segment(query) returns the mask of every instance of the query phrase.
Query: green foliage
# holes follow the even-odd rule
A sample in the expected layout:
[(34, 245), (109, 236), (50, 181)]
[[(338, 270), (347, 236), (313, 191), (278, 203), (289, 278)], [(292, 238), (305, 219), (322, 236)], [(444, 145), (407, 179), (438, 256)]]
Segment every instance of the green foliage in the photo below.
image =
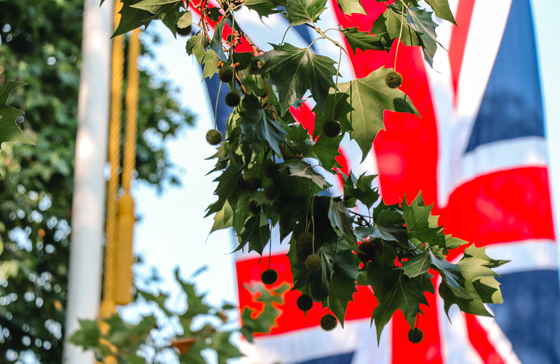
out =
[[(75, 143), (77, 126), (77, 111), (81, 56), (83, 17), (83, 0), (26, 2), (11, 0), (2, 0), (0, 4), (0, 22), (2, 26), (0, 52), (0, 86), (3, 94), (15, 84), (11, 80), (25, 81), (28, 85), (14, 89), (9, 98), (9, 105), (25, 112), (20, 116), (1, 120), (1, 125), (6, 121), (23, 132), (36, 145), (3, 143), (0, 153), (0, 280), (0, 297), (10, 297), (0, 308), (0, 325), (9, 335), (0, 339), (0, 361), (6, 359), (6, 350), (31, 353), (43, 364), (61, 363), (67, 293), (68, 256), (73, 184)], [(141, 70), (140, 84), (136, 167), (139, 182), (160, 189), (180, 183), (179, 175), (171, 163), (164, 142), (175, 136), (185, 126), (193, 123), (193, 117), (180, 107), (172, 83)], [(157, 37), (147, 32), (143, 39), (157, 42)], [(148, 59), (154, 56), (144, 47), (141, 54)], [(27, 347), (22, 340), (27, 336), (32, 344)]]
[(8, 98), (12, 91), (19, 87), (24, 86), (25, 83), (14, 81), (8, 81), (6, 85), (0, 88), (0, 150), (3, 143), (10, 142), (18, 142), (22, 143), (33, 144), (21, 131), (17, 125), (16, 122), (17, 117), (24, 113), (23, 111), (15, 109), (15, 108), (8, 106)]
[[(126, 322), (117, 314), (103, 320), (107, 327), (106, 331), (102, 333), (96, 320), (80, 320), (80, 329), (73, 334), (69, 341), (85, 350), (91, 350), (100, 361), (109, 356), (114, 356), (119, 364), (167, 363), (170, 357), (176, 357), (179, 363), (207, 363), (200, 352), (210, 350), (215, 353), (219, 364), (224, 364), (230, 359), (240, 357), (241, 353), (230, 341), (234, 330), (228, 329), (232, 324), (230, 312), (237, 308), (229, 304), (214, 306), (205, 303), (205, 294), (198, 294), (195, 285), (183, 280), (176, 269), (175, 279), (182, 291), (181, 295), (185, 300), (186, 309), (180, 312), (169, 309), (168, 295), (161, 293), (153, 294), (137, 289), (138, 295), (134, 304), (151, 304), (154, 309), (150, 314), (143, 316), (134, 324)], [(280, 313), (273, 303), (282, 303), (284, 292), (288, 289), (287, 284), (273, 290), (268, 290), (261, 285), (249, 287), (252, 293), (260, 296), (255, 300), (265, 306), (262, 314), (253, 316), (251, 310), (245, 310), (243, 317), (244, 324), (240, 331), (250, 339), (256, 333), (267, 333)], [(188, 351), (182, 355), (173, 348), (174, 339), (191, 338), (194, 342)]]
[[(218, 62), (234, 66), (235, 78), (227, 83), (231, 92), (243, 93), (241, 104), (234, 107), (226, 125), (226, 140), (217, 148), (215, 168), (210, 172), (217, 172), (216, 202), (208, 206), (207, 215), (214, 215), (214, 230), (232, 226), (238, 238), (237, 251), (245, 250), (263, 253), (270, 240), (272, 227), (278, 226), (281, 240), (289, 240), (289, 255), (294, 287), (331, 310), (335, 316), (326, 319), (343, 324), (347, 307), (359, 285), (372, 286), (378, 303), (372, 314), (378, 336), (397, 310), (401, 310), (411, 327), (427, 302), (426, 294), (435, 292), (430, 270), (439, 272), (443, 279), (438, 291), (444, 300), (446, 309), (455, 303), (465, 312), (487, 314), (483, 304), (501, 302), (499, 287), (492, 269), (505, 262), (491, 260), (479, 248), (469, 247), (457, 265), (447, 261), (448, 252), (468, 243), (457, 238), (446, 236), (420, 195), (409, 205), (405, 199), (403, 205), (385, 205), (373, 183), (374, 176), (344, 176), (344, 194), (336, 197), (328, 183), (338, 166), (335, 160), (343, 135), (348, 134), (360, 147), (363, 159), (367, 156), (379, 131), (384, 128), (383, 119), (385, 111), (402, 112), (420, 116), (409, 97), (398, 88), (402, 81), (391, 69), (379, 68), (368, 75), (345, 83), (340, 83), (336, 60), (312, 52), (312, 47), (298, 48), (288, 43), (271, 44), (272, 50), (266, 52), (258, 48), (236, 18), (235, 10), (245, 5), (263, 18), (280, 11), (292, 26), (305, 25), (316, 32), (315, 40), (329, 41), (343, 53), (343, 46), (329, 36), (329, 32), (341, 32), (353, 49), (390, 51), (398, 38), (405, 46), (420, 46), (431, 66), (437, 47), (434, 14), (454, 23), (447, 0), (428, 0), (433, 10), (419, 8), (418, 0), (405, 0), (389, 4), (368, 33), (355, 28), (321, 30), (316, 23), (327, 5), (326, 0), (249, 0), (243, 3), (231, 0), (218, 0), (218, 8), (201, 8), (201, 30), (187, 41), (187, 52), (194, 55), (204, 68), (203, 77), (210, 77), (218, 71)], [(287, 110), (301, 104), (309, 93), (314, 102), (315, 124), (312, 138)], [(227, 23), (253, 47), (253, 54), (235, 52), (231, 37), (223, 41), (222, 32)], [(151, 12), (153, 18), (161, 17), (164, 0), (143, 0), (133, 6)], [(366, 14), (359, 0), (338, 0), (344, 14)], [(251, 310), (243, 311), (244, 327), (241, 331), (250, 341), (252, 337), (247, 328), (261, 325), (251, 320)], [(277, 313), (265, 310), (261, 317), (269, 324), (273, 323)], [(208, 31), (210, 19), (217, 23), (213, 34)], [(163, 19), (178, 19), (178, 15), (166, 14)], [(305, 232), (310, 233), (300, 242), (297, 238)], [(167, 24), (172, 29), (178, 24)]]

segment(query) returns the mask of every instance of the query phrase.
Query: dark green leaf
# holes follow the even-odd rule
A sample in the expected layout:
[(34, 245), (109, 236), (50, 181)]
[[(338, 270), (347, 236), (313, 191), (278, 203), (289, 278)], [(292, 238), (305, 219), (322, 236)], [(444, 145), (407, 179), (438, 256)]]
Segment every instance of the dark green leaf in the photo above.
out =
[(287, 43), (283, 45), (273, 45), (273, 50), (265, 53), (258, 57), (265, 65), (257, 73), (270, 72), (270, 83), (274, 84), (278, 89), (280, 102), (281, 114), (285, 114), (289, 107), (297, 101), (301, 99), (307, 90), (311, 90), (314, 99), (321, 110), (325, 110), (325, 101), (330, 88), (334, 86), (333, 77), (336, 73), (333, 60), (328, 57), (317, 55), (308, 48), (297, 48)]
[(326, 9), (327, 0), (286, 0), (286, 8), (287, 12), (286, 17), (292, 25), (299, 25), (307, 23), (315, 23), (319, 19), (319, 15)]
[(189, 55), (193, 55), (194, 54), (199, 64), (202, 65), (202, 62), (205, 55), (205, 50), (208, 45), (208, 41), (203, 34), (198, 34), (193, 36), (187, 41), (186, 46), (186, 50)]
[(71, 343), (77, 346), (81, 347), (85, 350), (98, 347), (101, 334), (99, 326), (99, 322), (96, 320), (86, 320), (78, 319), (80, 325), (80, 329), (73, 334), (68, 340)]
[(249, 290), (253, 295), (258, 295), (254, 301), (265, 304), (263, 310), (257, 317), (254, 317), (255, 310), (246, 307), (243, 309), (242, 316), (243, 325), (240, 331), (249, 342), (253, 342), (253, 334), (258, 333), (268, 333), (275, 324), (275, 319), (282, 313), (275, 307), (274, 303), (281, 304), (284, 300), (284, 294), (290, 287), (287, 283), (283, 283), (280, 287), (270, 290), (266, 289), (261, 283), (254, 286), (245, 285), (245, 288)]
[(325, 170), (330, 171), (335, 168), (340, 167), (339, 163), (334, 158), (341, 155), (339, 151), (340, 143), (342, 139), (342, 135), (334, 138), (331, 138), (324, 136), (319, 137), (314, 145), (306, 156), (307, 157), (315, 157), (320, 163), (320, 164)]
[(284, 135), (286, 134), (281, 123), (275, 120), (271, 112), (261, 108), (258, 104), (258, 100), (253, 95), (247, 95), (243, 101), (242, 105), (245, 110), (240, 112), (241, 120), (240, 124), (241, 128), (241, 132), (240, 143), (253, 143), (266, 146), (270, 146), (278, 155), (282, 155), (280, 145), (285, 143)]
[(209, 46), (215, 51), (217, 55), (220, 60), (227, 63), (228, 59), (223, 50), (222, 41), (223, 43), (222, 35), (223, 31), (226, 21), (226, 17), (223, 17), (221, 21), (215, 26), (212, 40)]
[(446, 20), (454, 24), (454, 25), (458, 25), (457, 24), (451, 11), (449, 5), (448, 0), (425, 0), (432, 8), (437, 16), (442, 19)]
[(355, 240), (354, 232), (353, 231), (352, 219), (343, 201), (331, 198), (328, 216), (332, 226), (336, 226), (340, 231), (350, 236)]
[(154, 15), (148, 11), (132, 7), (142, 1), (140, 0), (122, 0), (123, 8), (118, 12), (122, 15), (118, 26), (112, 36), (113, 37), (119, 36), (144, 25), (147, 27), (152, 20), (148, 20)]
[(313, 167), (307, 163), (303, 161), (297, 160), (290, 160), (278, 166), (281, 168), (289, 168), (290, 174), (292, 176), (296, 176), (310, 179), (318, 186), (322, 189), (328, 186), (328, 183), (322, 175), (313, 170)]
[(344, 14), (348, 15), (355, 14), (362, 14), (366, 15), (367, 13), (366, 12), (360, 3), (360, 0), (337, 0), (338, 3)]
[(256, 11), (260, 17), (268, 17), (269, 15), (281, 12), (283, 10), (277, 9), (279, 5), (276, 1), (272, 0), (246, 0), (243, 4), (252, 10)]
[(365, 51), (369, 49), (374, 50), (385, 50), (384, 45), (375, 37), (364, 32), (359, 31), (357, 27), (352, 28), (346, 28), (342, 30), (342, 32), (355, 54), (357, 48)]
[(350, 122), (348, 118), (353, 109), (349, 102), (349, 95), (344, 92), (336, 92), (331, 88), (327, 97), (324, 112), (316, 105), (312, 110), (315, 114), (315, 119), (313, 137), (316, 138), (323, 133), (322, 127), (326, 120), (335, 120), (339, 122), (341, 126), (342, 133), (351, 131), (352, 129)]
[(407, 21), (411, 28), (416, 31), (422, 44), (425, 60), (433, 67), (433, 58), (437, 49), (437, 45), (435, 29), (438, 25), (432, 20), (432, 12), (428, 12), (422, 9), (416, 8), (409, 8), (407, 11)]
[(427, 272), (431, 265), (431, 261), (429, 253), (427, 251), (414, 257), (403, 263), (401, 268), (406, 275), (410, 278), (414, 278), (415, 277), (423, 274)]
[(246, 223), (243, 232), (239, 236), (239, 246), (235, 249), (238, 251), (244, 248), (248, 243), (249, 251), (254, 251), (260, 254), (262, 254), (265, 246), (269, 243), (270, 239), (270, 228), (268, 223), (265, 219), (264, 224), (261, 219), (261, 215), (260, 214), (250, 218)]
[(155, 14), (159, 12), (161, 8), (165, 5), (176, 4), (180, 2), (182, 0), (140, 0), (142, 1), (138, 2), (133, 5), (130, 7), (135, 8), (147, 11), (153, 14)]
[(344, 320), (348, 302), (352, 300), (354, 292), (357, 292), (355, 285), (359, 275), (358, 266), (355, 261), (355, 256), (350, 249), (338, 251), (335, 260), (333, 273), (329, 291), (329, 307), (344, 328)]

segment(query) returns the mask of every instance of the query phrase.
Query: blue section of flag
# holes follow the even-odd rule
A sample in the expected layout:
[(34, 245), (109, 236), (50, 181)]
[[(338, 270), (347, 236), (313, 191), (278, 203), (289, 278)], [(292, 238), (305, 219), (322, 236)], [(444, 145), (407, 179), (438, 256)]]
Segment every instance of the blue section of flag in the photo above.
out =
[(513, 0), (503, 37), (473, 129), (466, 152), (472, 151), (478, 146), (498, 141), (530, 136), (544, 136), (543, 111), (537, 59), (530, 0)]
[(351, 364), (354, 354), (354, 352), (351, 352), (347, 353), (330, 356), (314, 359), (302, 362), (296, 363), (299, 364)]
[[(219, 97), (217, 117), (217, 128), (222, 134), (225, 139), (226, 131), (226, 126), (227, 120), (233, 109), (225, 104), (225, 96), (229, 91), (227, 84), (222, 84)], [(216, 73), (212, 78), (206, 80), (206, 84), (212, 109), (212, 115), (214, 115), (216, 104), (216, 99), (218, 96), (218, 90), (220, 85), (220, 81)]]
[(557, 270), (536, 270), (524, 272), (504, 274), (500, 280), (504, 303), (499, 305), (492, 305), (496, 320), (498, 324), (512, 344), (514, 350), (522, 364), (560, 364), (560, 284)]

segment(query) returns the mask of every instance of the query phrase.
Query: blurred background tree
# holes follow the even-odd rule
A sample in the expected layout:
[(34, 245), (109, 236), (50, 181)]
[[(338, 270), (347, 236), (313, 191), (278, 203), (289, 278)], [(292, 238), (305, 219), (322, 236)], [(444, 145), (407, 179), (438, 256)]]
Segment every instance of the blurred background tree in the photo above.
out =
[[(64, 331), (71, 208), (72, 204), (75, 139), (77, 127), (77, 109), (81, 56), (83, 0), (56, 0), (36, 1), (0, 0), (0, 86), (13, 79), (29, 83), (26, 87), (15, 90), (10, 104), (26, 113), (17, 121), (24, 132), (36, 145), (3, 145), (0, 154), (0, 296), (0, 362), (23, 362), (60, 363)], [(165, 141), (178, 134), (182, 127), (193, 124), (193, 117), (179, 105), (171, 83), (142, 70), (138, 121), (137, 180), (151, 185), (160, 191), (166, 187), (180, 184), (178, 172), (171, 163), (166, 152)], [(157, 43), (157, 36), (146, 31), (143, 42)], [(143, 46), (142, 56), (154, 58), (149, 50)]]

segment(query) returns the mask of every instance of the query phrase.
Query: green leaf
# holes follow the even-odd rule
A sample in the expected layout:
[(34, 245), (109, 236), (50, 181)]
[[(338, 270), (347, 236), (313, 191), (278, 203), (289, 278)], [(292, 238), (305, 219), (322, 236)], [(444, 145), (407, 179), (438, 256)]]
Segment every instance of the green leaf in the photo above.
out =
[(10, 142), (16, 142), (28, 144), (35, 144), (25, 136), (17, 125), (16, 120), (19, 115), (23, 114), (23, 112), (7, 105), (8, 98), (12, 91), (27, 84), (15, 81), (8, 81), (7, 84), (0, 88), (0, 150), (3, 143)]
[(212, 49), (208, 49), (204, 51), (204, 56), (202, 65), (203, 67), (203, 80), (206, 78), (212, 78), (214, 74), (218, 72), (217, 64), (220, 60), (216, 52)]
[(229, 361), (229, 359), (240, 357), (243, 355), (236, 346), (231, 343), (230, 339), (232, 332), (220, 332), (218, 331), (212, 335), (212, 342), (210, 347), (216, 351), (217, 357), (217, 364), (227, 364)]
[(370, 33), (375, 35), (375, 39), (378, 45), (383, 47), (382, 50), (389, 52), (392, 46), (393, 40), (389, 34), (386, 20), (385, 15), (382, 15), (377, 18), (372, 27)]
[(273, 115), (270, 111), (260, 108), (258, 99), (251, 95), (247, 95), (243, 101), (242, 105), (245, 110), (240, 112), (241, 120), (240, 124), (241, 132), (240, 143), (255, 143), (261, 145), (270, 146), (278, 155), (282, 155), (280, 145), (285, 144), (285, 140), (284, 136), (286, 133), (283, 128), (281, 123), (274, 119)]
[(339, 148), (342, 139), (342, 135), (334, 138), (331, 138), (324, 136), (319, 137), (317, 141), (306, 156), (307, 157), (315, 157), (320, 163), (320, 164), (325, 170), (330, 171), (341, 166), (339, 164), (334, 158), (340, 155)]
[(340, 7), (344, 14), (348, 15), (355, 14), (362, 14), (367, 15), (366, 11), (364, 9), (360, 3), (360, 0), (337, 0), (338, 3)]
[(312, 166), (304, 161), (296, 160), (290, 160), (284, 163), (279, 164), (279, 168), (283, 169), (288, 168), (291, 176), (296, 176), (310, 179), (318, 186), (322, 189), (330, 185), (328, 183), (322, 175), (314, 171)]
[(179, 3), (182, 0), (142, 0), (133, 5), (130, 7), (135, 8), (147, 11), (153, 14), (155, 14), (159, 12), (162, 7), (162, 6), (167, 5)]
[(416, 238), (424, 243), (428, 243), (431, 245), (437, 245), (441, 247), (445, 247), (445, 238), (441, 227), (437, 225), (438, 216), (431, 216), (432, 205), (426, 206), (423, 200), (421, 191), (414, 200), (408, 205), (406, 197), (404, 195), (404, 201), (402, 205), (403, 214), (406, 224), (406, 228), (409, 235)]
[(244, 165), (243, 164), (240, 157), (235, 155), (230, 155), (230, 160), (228, 168), (218, 177), (213, 182), (218, 182), (218, 186), (215, 191), (214, 194), (218, 196), (218, 201), (212, 204), (208, 207), (206, 217), (221, 210), (225, 203), (236, 187), (238, 187), (238, 181)]
[(264, 62), (264, 66), (256, 72), (260, 74), (264, 72), (270, 72), (270, 83), (276, 86), (278, 90), (280, 102), (281, 114), (284, 115), (295, 102), (301, 99), (307, 90), (311, 90), (314, 99), (321, 110), (325, 110), (325, 102), (330, 88), (334, 86), (333, 77), (336, 73), (335, 62), (328, 57), (317, 55), (308, 48), (297, 48), (287, 43), (283, 45), (273, 45), (273, 50), (265, 53), (257, 58)]
[(227, 63), (228, 59), (223, 50), (222, 42), (223, 42), (222, 35), (225, 24), (227, 17), (223, 17), (221, 21), (215, 26), (212, 40), (209, 46), (215, 51), (217, 55), (220, 60)]
[(410, 278), (414, 278), (415, 277), (423, 274), (427, 272), (431, 265), (431, 261), (430, 256), (428, 250), (427, 252), (422, 253), (407, 261), (402, 263), (402, 267), (401, 268), (406, 275)]
[(433, 67), (433, 58), (437, 49), (437, 45), (435, 29), (438, 25), (432, 20), (432, 12), (428, 12), (422, 9), (416, 8), (407, 8), (407, 19), (409, 26), (418, 33), (423, 48), (425, 60)]
[(352, 301), (354, 292), (357, 292), (355, 285), (359, 275), (358, 266), (355, 261), (355, 256), (349, 248), (338, 252), (335, 259), (333, 272), (329, 290), (329, 307), (334, 314), (338, 319), (342, 327), (344, 327), (344, 320), (347, 306), (349, 301)]
[(260, 294), (254, 301), (265, 304), (261, 313), (257, 317), (255, 314), (257, 311), (246, 307), (243, 309), (242, 316), (243, 325), (240, 330), (240, 331), (249, 342), (253, 342), (253, 335), (256, 333), (269, 333), (272, 327), (276, 324), (275, 321), (281, 313), (281, 311), (277, 309), (274, 303), (279, 304), (283, 303), (285, 292), (289, 290), (290, 286), (286, 283), (283, 283), (280, 287), (269, 290), (259, 283), (253, 286), (246, 284), (243, 286), (254, 295)]
[(69, 342), (86, 350), (98, 347), (101, 334), (98, 321), (96, 320), (86, 320), (78, 319), (80, 325), (80, 329), (75, 332), (68, 340)]
[(260, 17), (267, 17), (270, 15), (282, 12), (282, 10), (278, 9), (280, 3), (273, 0), (246, 0), (243, 4), (252, 10), (256, 11)]
[(145, 291), (142, 290), (137, 287), (136, 289), (139, 295), (139, 296), (143, 297), (146, 301), (155, 303), (158, 307), (160, 309), (168, 316), (172, 316), (172, 314), (167, 308), (164, 303), (168, 300), (169, 295), (162, 293), (161, 292), (156, 295), (153, 294), (149, 292)]
[(345, 198), (352, 197), (357, 199), (367, 207), (371, 208), (375, 202), (379, 201), (379, 194), (376, 189), (372, 188), (373, 179), (377, 177), (377, 175), (366, 175), (365, 172), (357, 178), (357, 181), (352, 173), (346, 180), (344, 184), (344, 194)]
[(137, 0), (121, 0), (123, 6), (119, 12), (121, 14), (121, 18), (118, 26), (112, 36), (113, 38), (145, 25), (147, 29), (153, 15), (150, 12), (142, 9), (134, 8), (133, 6), (141, 2)]
[(457, 24), (451, 11), (449, 5), (448, 0), (425, 0), (432, 8), (437, 16), (442, 19), (446, 20), (454, 24), (454, 25), (458, 25)]
[(248, 243), (249, 251), (254, 251), (262, 255), (263, 250), (270, 240), (270, 228), (268, 223), (265, 219), (265, 224), (262, 223), (260, 214), (250, 218), (246, 223), (243, 231), (239, 236), (239, 245), (235, 251), (243, 249)]
[(179, 315), (181, 322), (190, 321), (197, 315), (206, 315), (211, 311), (211, 307), (204, 303), (205, 294), (198, 295), (196, 292), (196, 289), (194, 285), (188, 282), (181, 279), (179, 270), (177, 267), (174, 271), (175, 280), (178, 283), (186, 297), (187, 301), (187, 310), (183, 314)]
[(365, 51), (369, 49), (374, 50), (385, 50), (384, 45), (374, 36), (370, 35), (365, 32), (359, 31), (357, 27), (352, 28), (348, 28), (342, 29), (342, 32), (355, 54), (357, 48)]
[(326, 9), (327, 0), (286, 0), (286, 8), (287, 12), (285, 16), (293, 26), (309, 23), (315, 23), (319, 19), (319, 15)]
[(343, 201), (335, 198), (331, 198), (330, 203), (328, 214), (329, 219), (332, 225), (337, 227), (340, 231), (350, 236), (355, 240), (353, 228), (353, 224), (352, 219)]
[[(203, 34), (198, 34), (193, 36), (187, 41), (186, 46), (186, 50), (189, 55), (193, 55), (194, 54), (199, 64), (202, 65), (202, 62), (205, 55), (205, 49), (209, 46), (208, 41)], [(216, 63), (217, 65), (217, 60)]]
[(182, 29), (187, 28), (192, 25), (192, 13), (190, 12), (186, 12), (178, 19), (177, 26), (177, 27)]
[(223, 210), (218, 211), (214, 216), (214, 223), (210, 232), (211, 233), (218, 230), (223, 229), (229, 228), (233, 226), (233, 211), (229, 203), (226, 201), (222, 209)]
[[(393, 315), (397, 310), (401, 310), (410, 326), (414, 326), (416, 315), (422, 312), (420, 308), (420, 304), (429, 305), (424, 295), (426, 292), (433, 293), (433, 286), (430, 279), (430, 274), (426, 274), (413, 278), (407, 277), (402, 271), (396, 280), (392, 285), (390, 289), (382, 299), (378, 298), (379, 304), (374, 310), (372, 314), (372, 319), (375, 323), (377, 333), (378, 343), (379, 343), (382, 331)], [(377, 288), (373, 286), (375, 294)]]
[(384, 110), (411, 113), (419, 116), (419, 114), (408, 96), (398, 89), (391, 89), (385, 83), (385, 76), (393, 70), (382, 67), (363, 78), (339, 85), (339, 88), (345, 92), (350, 96), (350, 103), (354, 110), (351, 114), (351, 119), (352, 131), (350, 131), (350, 137), (356, 140), (363, 153), (362, 160), (366, 158), (372, 147), (373, 141), (379, 131), (384, 128), (383, 119)]

